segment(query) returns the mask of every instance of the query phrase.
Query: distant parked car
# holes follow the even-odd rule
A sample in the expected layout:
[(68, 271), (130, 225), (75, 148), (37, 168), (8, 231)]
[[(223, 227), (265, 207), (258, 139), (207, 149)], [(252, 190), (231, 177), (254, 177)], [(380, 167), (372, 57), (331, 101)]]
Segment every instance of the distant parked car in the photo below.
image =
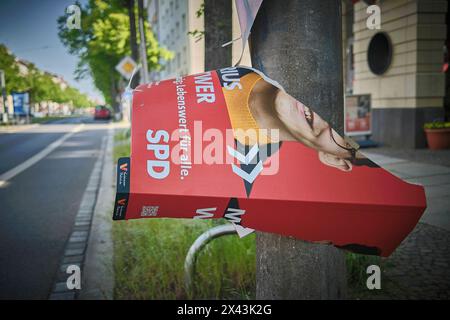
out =
[(111, 112), (107, 107), (103, 106), (96, 106), (94, 113), (94, 119), (97, 120), (107, 120), (111, 119)]

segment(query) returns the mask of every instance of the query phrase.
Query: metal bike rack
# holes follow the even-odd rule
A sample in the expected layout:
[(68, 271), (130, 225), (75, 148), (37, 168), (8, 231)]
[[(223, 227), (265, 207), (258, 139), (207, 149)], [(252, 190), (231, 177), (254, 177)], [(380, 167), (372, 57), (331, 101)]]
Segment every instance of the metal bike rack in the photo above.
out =
[(185, 271), (185, 282), (187, 291), (191, 292), (193, 288), (193, 280), (195, 273), (195, 266), (198, 254), (200, 250), (204, 247), (212, 240), (225, 235), (237, 234), (235, 227), (231, 224), (226, 224), (214, 227), (208, 230), (199, 236), (194, 242), (190, 248), (186, 256), (184, 267)]

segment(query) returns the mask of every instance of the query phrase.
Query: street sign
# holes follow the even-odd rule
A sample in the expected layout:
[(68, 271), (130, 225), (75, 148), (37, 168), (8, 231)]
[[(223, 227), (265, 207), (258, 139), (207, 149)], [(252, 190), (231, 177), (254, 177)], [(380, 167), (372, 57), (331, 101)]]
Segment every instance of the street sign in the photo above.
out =
[(133, 74), (134, 69), (138, 66), (137, 65), (136, 63), (131, 57), (127, 56), (126, 56), (116, 65), (115, 69), (125, 78), (129, 80)]
[(149, 218), (191, 218), (195, 219), (224, 218), (234, 225), (241, 237), (255, 230), (293, 237), (307, 241), (330, 244), (358, 253), (389, 256), (401, 242), (414, 228), (426, 208), (425, 194), (422, 186), (407, 183), (377, 165), (357, 150), (358, 146), (340, 136), (315, 112), (288, 94), (274, 81), (255, 69), (240, 67), (233, 67), (162, 81), (157, 85), (142, 84), (133, 91), (131, 119), (131, 156), (120, 159), (117, 169), (117, 189), (113, 220)]

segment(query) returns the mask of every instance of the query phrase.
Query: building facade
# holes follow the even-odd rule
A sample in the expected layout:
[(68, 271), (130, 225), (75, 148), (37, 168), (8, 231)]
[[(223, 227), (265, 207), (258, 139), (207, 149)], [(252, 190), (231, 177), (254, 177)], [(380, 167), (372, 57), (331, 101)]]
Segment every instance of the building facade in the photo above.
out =
[(149, 2), (148, 11), (148, 16), (154, 32), (161, 46), (169, 50), (174, 54), (173, 59), (164, 63), (163, 70), (152, 75), (154, 79), (165, 79), (172, 78), (179, 75), (184, 75), (202, 72), (204, 69), (204, 38), (200, 35), (204, 28), (204, 23), (203, 16), (197, 17), (197, 13), (201, 8), (203, 0), (153, 0)]
[[(202, 35), (204, 31), (204, 15), (198, 17), (197, 13), (201, 7), (204, 0), (151, 0), (148, 6), (149, 20), (153, 30), (161, 45), (173, 52), (174, 56), (173, 60), (166, 62), (162, 71), (153, 74), (153, 79), (165, 79), (174, 77), (178, 75), (183, 75), (199, 73), (204, 71), (205, 47), (204, 37)], [(232, 39), (237, 39), (240, 35), (240, 28), (234, 0), (227, 0), (232, 2)], [(242, 45), (240, 40), (232, 42), (232, 59), (233, 63), (237, 62), (240, 56)], [(241, 65), (251, 66), (249, 50), (247, 45), (241, 60)], [(222, 44), (217, 44), (219, 51)]]
[[(444, 103), (448, 94), (446, 83), (445, 58), (448, 18), (446, 0), (381, 0), (377, 1), (346, 1), (344, 7), (344, 47), (344, 61), (347, 93), (359, 95), (370, 95), (371, 103), (372, 139), (382, 144), (395, 147), (418, 148), (427, 146), (422, 124), (438, 120), (443, 120), (445, 112)], [(380, 28), (368, 28), (368, 20), (373, 13), (367, 8), (373, 4), (380, 8)]]

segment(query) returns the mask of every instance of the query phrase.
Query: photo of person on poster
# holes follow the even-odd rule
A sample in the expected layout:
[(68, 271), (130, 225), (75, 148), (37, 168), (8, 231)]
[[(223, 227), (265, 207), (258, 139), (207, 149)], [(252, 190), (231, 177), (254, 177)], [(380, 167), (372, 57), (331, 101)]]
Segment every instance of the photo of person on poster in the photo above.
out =
[[(218, 70), (222, 85), (232, 126), (236, 133), (235, 137), (239, 143), (246, 145), (253, 144), (275, 144), (285, 141), (296, 141), (317, 151), (319, 160), (326, 165), (349, 173), (355, 165), (365, 165), (371, 167), (379, 167), (359, 152), (357, 144), (342, 137), (324, 120), (309, 107), (300, 102), (288, 94), (277, 84), (255, 70), (248, 68), (237, 67)], [(259, 131), (266, 128), (267, 135), (257, 132), (257, 141), (253, 141), (247, 137), (243, 138), (241, 133), (251, 130)], [(275, 129), (277, 133), (277, 137), (269, 135)]]

